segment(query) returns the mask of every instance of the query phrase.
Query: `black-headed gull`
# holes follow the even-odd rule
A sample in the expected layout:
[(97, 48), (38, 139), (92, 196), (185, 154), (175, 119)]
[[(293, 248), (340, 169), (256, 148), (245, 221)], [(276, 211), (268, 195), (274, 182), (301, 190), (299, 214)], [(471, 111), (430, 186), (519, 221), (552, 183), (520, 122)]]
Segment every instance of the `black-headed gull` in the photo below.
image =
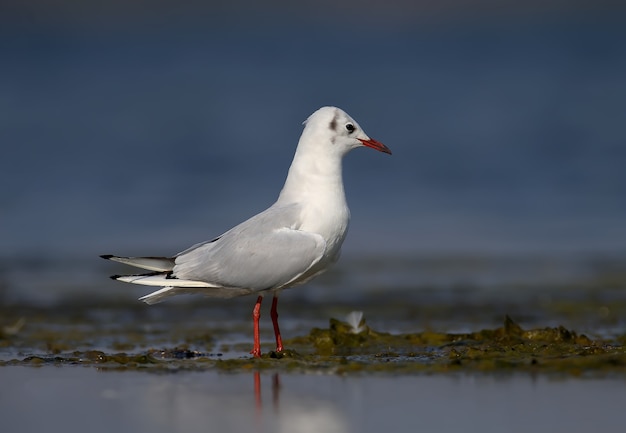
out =
[(271, 315), (276, 341), (276, 352), (283, 351), (283, 346), (278, 324), (277, 303), (281, 290), (303, 283), (324, 271), (337, 260), (347, 232), (350, 216), (345, 196), (342, 175), (342, 157), (354, 148), (365, 146), (391, 155), (390, 150), (383, 144), (369, 137), (347, 113), (336, 107), (322, 107), (307, 119), (283, 188), (276, 202), (270, 207), (212, 240), (197, 244), (173, 257), (122, 257), (104, 254), (103, 258), (151, 271), (145, 274), (111, 277), (120, 281), (163, 288), (138, 299), (151, 305), (173, 295), (194, 293), (223, 298), (254, 294), (259, 294), (253, 311), (254, 331), (254, 343), (251, 354), (260, 358), (259, 322), (261, 303), (264, 295), (271, 293), (273, 297)]

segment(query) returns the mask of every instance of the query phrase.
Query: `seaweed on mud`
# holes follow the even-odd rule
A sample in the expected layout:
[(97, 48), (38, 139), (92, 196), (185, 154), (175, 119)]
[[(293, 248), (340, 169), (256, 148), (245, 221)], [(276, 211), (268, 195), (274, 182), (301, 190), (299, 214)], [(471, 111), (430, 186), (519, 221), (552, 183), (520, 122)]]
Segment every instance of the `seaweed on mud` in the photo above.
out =
[(0, 361), (0, 366), (23, 365), (29, 366), (68, 365), (91, 366), (102, 370), (168, 372), (214, 369), (226, 372), (237, 372), (266, 369), (283, 371), (322, 372), (341, 374), (358, 373), (385, 373), (398, 374), (450, 372), (535, 372), (575, 374), (623, 374), (626, 370), (626, 335), (619, 335), (612, 339), (593, 339), (562, 326), (524, 329), (507, 315), (501, 327), (465, 333), (450, 333), (430, 331), (394, 334), (372, 330), (359, 315), (351, 324), (332, 318), (327, 328), (312, 328), (308, 334), (284, 341), (289, 350), (267, 353), (260, 359), (243, 356), (227, 359), (222, 353), (243, 352), (247, 346), (220, 341), (219, 332), (198, 332), (194, 323), (167, 332), (157, 326), (138, 329), (135, 324), (111, 326), (90, 326), (82, 318), (69, 323), (39, 317), (22, 323), (17, 332), (3, 332), (0, 338), (0, 349), (14, 354)]

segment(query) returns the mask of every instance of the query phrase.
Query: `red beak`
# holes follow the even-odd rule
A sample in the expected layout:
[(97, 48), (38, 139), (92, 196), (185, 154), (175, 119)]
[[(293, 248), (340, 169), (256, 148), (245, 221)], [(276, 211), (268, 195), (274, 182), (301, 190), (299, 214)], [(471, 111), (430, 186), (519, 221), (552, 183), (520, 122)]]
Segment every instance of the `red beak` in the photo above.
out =
[(391, 155), (392, 153), (390, 149), (386, 146), (380, 142), (377, 141), (373, 139), (363, 140), (365, 139), (357, 139), (362, 142), (363, 145), (374, 149)]

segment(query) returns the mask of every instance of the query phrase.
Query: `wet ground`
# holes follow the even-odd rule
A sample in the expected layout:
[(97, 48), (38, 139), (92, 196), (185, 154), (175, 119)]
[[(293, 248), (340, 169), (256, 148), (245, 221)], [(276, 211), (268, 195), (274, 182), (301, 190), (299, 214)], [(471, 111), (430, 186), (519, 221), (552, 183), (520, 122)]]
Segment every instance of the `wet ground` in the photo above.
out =
[[(623, 372), (626, 365), (626, 333), (619, 333), (618, 318), (625, 317), (626, 302), (616, 299), (608, 301), (604, 295), (601, 302), (590, 300), (552, 302), (529, 309), (534, 315), (517, 314), (527, 324), (522, 324), (504, 311), (508, 308), (518, 310), (520, 306), (490, 305), (464, 305), (419, 307), (415, 305), (381, 304), (368, 306), (375, 325), (368, 325), (368, 316), (334, 304), (336, 318), (321, 305), (283, 302), (284, 315), (302, 318), (298, 320), (286, 317), (284, 329), (286, 351), (279, 353), (272, 351), (271, 329), (265, 329), (263, 359), (252, 359), (246, 354), (250, 347), (250, 325), (240, 300), (232, 309), (183, 303), (150, 307), (140, 305), (67, 304), (52, 309), (14, 306), (1, 312), (4, 323), (0, 343), (0, 366), (84, 365), (106, 370), (162, 372), (211, 370), (234, 372), (256, 370), (340, 374), (377, 372), (399, 374), (446, 372), (539, 372), (597, 376)], [(224, 316), (230, 310), (237, 312), (239, 321)], [(569, 325), (553, 325), (557, 317)], [(576, 321), (586, 324), (581, 328), (571, 328)], [(326, 323), (314, 317), (328, 314)], [(547, 320), (548, 310), (552, 310), (551, 320)]]
[[(52, 430), (77, 431), (274, 431), (377, 432), (383, 429), (441, 431), (596, 431), (621, 425), (621, 410), (626, 397), (626, 294), (623, 267), (610, 266), (566, 281), (531, 273), (545, 280), (513, 284), (494, 277), (473, 279), (473, 284), (436, 283), (436, 278), (418, 287), (399, 285), (393, 290), (383, 290), (385, 284), (345, 282), (357, 273), (331, 273), (316, 285), (283, 293), (279, 307), (286, 352), (273, 352), (273, 337), (267, 304), (261, 312), (263, 359), (251, 359), (251, 309), (255, 299), (213, 300), (187, 296), (150, 307), (134, 300), (141, 293), (125, 285), (113, 285), (105, 290), (60, 294), (51, 302), (20, 301), (18, 295), (6, 290), (0, 312), (0, 413), (7, 432)], [(454, 266), (447, 266), (442, 274), (454, 275)], [(364, 288), (358, 297), (350, 287)]]

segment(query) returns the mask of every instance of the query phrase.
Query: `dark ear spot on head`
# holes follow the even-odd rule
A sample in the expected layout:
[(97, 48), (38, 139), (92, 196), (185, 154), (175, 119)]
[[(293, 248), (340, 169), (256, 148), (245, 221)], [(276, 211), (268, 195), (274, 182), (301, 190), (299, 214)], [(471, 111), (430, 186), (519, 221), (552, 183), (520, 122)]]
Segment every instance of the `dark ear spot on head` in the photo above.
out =
[(329, 127), (331, 130), (336, 131), (337, 125), (336, 117), (335, 116), (331, 122), (330, 121)]

